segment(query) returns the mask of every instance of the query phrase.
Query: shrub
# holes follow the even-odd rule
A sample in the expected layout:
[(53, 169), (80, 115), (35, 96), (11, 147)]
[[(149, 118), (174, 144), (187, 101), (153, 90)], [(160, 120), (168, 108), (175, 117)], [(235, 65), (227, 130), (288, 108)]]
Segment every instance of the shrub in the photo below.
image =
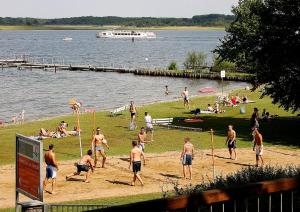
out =
[(219, 71), (223, 70), (230, 71), (236, 71), (236, 67), (235, 63), (227, 61), (228, 60), (225, 60), (218, 56), (215, 56), (213, 61), (212, 70), (213, 71)]
[(206, 55), (202, 52), (196, 53), (198, 52), (189, 52), (185, 60), (184, 65), (185, 69), (200, 70), (206, 65)]
[(277, 167), (279, 166), (272, 167), (274, 166), (254, 167), (250, 166), (241, 170), (233, 174), (225, 176), (220, 176), (216, 177), (215, 182), (204, 183), (204, 178), (200, 184), (193, 186), (191, 185), (181, 188), (175, 183), (173, 184), (175, 193), (177, 195), (182, 195), (198, 193), (208, 190), (215, 189), (223, 189), (235, 186), (239, 186), (251, 183), (262, 182), (260, 181), (276, 180), (274, 179), (293, 177), (300, 176), (300, 166), (296, 167), (297, 166)]
[(173, 61), (169, 64), (168, 69), (169, 70), (178, 70), (178, 67), (176, 62), (174, 61)]

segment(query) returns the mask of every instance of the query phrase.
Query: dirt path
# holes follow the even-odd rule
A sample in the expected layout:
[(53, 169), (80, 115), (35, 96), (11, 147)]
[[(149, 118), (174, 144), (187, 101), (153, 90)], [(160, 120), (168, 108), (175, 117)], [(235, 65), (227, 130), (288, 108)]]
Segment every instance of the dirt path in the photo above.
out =
[[(75, 171), (75, 167), (73, 166), (74, 160), (70, 161), (59, 161), (60, 169), (58, 173), (56, 195), (51, 195), (45, 192), (45, 202), (50, 203), (60, 202), (84, 199), (94, 199), (107, 197), (126, 196), (149, 193), (158, 192), (162, 192), (162, 187), (171, 189), (173, 187), (167, 182), (176, 181), (180, 185), (195, 184), (203, 181), (207, 181), (212, 178), (211, 156), (209, 150), (197, 151), (193, 162), (194, 178), (192, 181), (182, 179), (182, 167), (179, 158), (181, 153), (175, 152), (168, 152), (161, 154), (148, 154), (147, 166), (142, 167), (142, 177), (145, 183), (145, 187), (141, 187), (138, 182), (135, 187), (129, 186), (132, 176), (132, 172), (128, 168), (128, 157), (109, 157), (106, 169), (98, 168), (91, 177), (91, 183), (82, 183), (83, 176), (79, 176), (72, 181), (65, 182), (65, 176)], [(234, 172), (246, 166), (253, 165), (255, 161), (255, 157), (254, 152), (250, 149), (238, 149), (238, 161), (228, 159), (228, 154), (227, 149), (219, 149), (215, 151), (216, 157), (216, 175), (223, 175)], [(15, 172), (14, 165), (8, 165), (4, 166), (0, 166), (0, 208), (14, 207), (14, 202), (15, 194), (14, 190), (15, 182)], [(265, 147), (264, 157), (265, 159), (265, 164), (278, 165), (285, 165), (289, 164), (300, 165), (300, 150), (286, 150), (273, 147)]]

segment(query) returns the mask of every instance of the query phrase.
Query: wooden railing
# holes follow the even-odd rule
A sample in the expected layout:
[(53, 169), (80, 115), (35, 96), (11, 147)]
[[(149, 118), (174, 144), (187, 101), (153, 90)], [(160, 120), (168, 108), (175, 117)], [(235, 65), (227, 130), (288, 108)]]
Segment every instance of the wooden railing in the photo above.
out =
[[(276, 207), (277, 211), (297, 211), (293, 209), (295, 205), (294, 200), (294, 191), (300, 189), (300, 177), (298, 178), (285, 178), (276, 180), (253, 183), (241, 186), (223, 189), (215, 189), (206, 191), (198, 194), (194, 194), (187, 196), (183, 196), (167, 199), (160, 199), (130, 204), (111, 207), (102, 209), (94, 210), (92, 211), (170, 211), (180, 211), (184, 208), (184, 211), (199, 211), (202, 205), (208, 207), (208, 211), (213, 211), (213, 206), (221, 203), (220, 211), (225, 211), (224, 203), (228, 202), (232, 202), (230, 209), (227, 211), (254, 211), (248, 209), (248, 201), (251, 197), (255, 199), (255, 211), (272, 211), (272, 208)], [(288, 195), (284, 203), (287, 210), (283, 210), (283, 205), (282, 194)], [(237, 201), (243, 203), (243, 210), (237, 209)], [(279, 198), (273, 201), (273, 207), (272, 204), (272, 195), (274, 195), (279, 193)], [(264, 201), (264, 205), (262, 205), (263, 201), (259, 201), (264, 195), (268, 202)], [(253, 202), (252, 202), (251, 205), (253, 209)], [(263, 207), (266, 210), (262, 210)], [(275, 204), (279, 206), (274, 206)]]

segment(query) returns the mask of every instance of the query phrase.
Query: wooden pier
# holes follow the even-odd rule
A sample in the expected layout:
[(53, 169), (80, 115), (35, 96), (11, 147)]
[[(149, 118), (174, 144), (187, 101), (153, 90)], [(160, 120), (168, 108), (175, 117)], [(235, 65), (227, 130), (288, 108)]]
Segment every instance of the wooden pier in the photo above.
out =
[[(3, 71), (4, 68), (16, 68), (20, 70), (24, 69), (28, 69), (33, 70), (31, 69), (53, 70), (55, 73), (60, 70), (81, 71), (107, 72), (125, 73), (129, 73), (137, 75), (151, 76), (156, 77), (167, 77), (188, 78), (199, 79), (201, 78), (206, 79), (219, 80), (221, 79), (220, 74), (216, 72), (212, 72), (204, 73), (192, 71), (175, 71), (163, 69), (151, 68), (153, 69), (147, 68), (136, 68), (114, 67), (99, 66), (89, 65), (71, 65), (73, 64), (68, 65), (64, 64), (48, 63), (30, 62), (23, 59), (7, 59), (5, 60), (0, 60), (0, 67)], [(227, 74), (224, 80), (235, 81), (243, 81), (247, 82), (252, 80), (252, 75), (239, 76)]]

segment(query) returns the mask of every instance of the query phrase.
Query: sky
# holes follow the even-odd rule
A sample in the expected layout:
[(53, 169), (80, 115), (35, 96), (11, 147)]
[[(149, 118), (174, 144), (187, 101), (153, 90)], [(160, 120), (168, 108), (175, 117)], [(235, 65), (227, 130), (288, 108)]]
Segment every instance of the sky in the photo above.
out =
[(231, 6), (237, 4), (238, 0), (0, 0), (0, 17), (23, 17), (46, 18), (76, 17), (81, 16), (109, 16), (132, 17), (185, 17), (189, 18), (196, 15), (215, 13), (222, 14), (231, 14)]

